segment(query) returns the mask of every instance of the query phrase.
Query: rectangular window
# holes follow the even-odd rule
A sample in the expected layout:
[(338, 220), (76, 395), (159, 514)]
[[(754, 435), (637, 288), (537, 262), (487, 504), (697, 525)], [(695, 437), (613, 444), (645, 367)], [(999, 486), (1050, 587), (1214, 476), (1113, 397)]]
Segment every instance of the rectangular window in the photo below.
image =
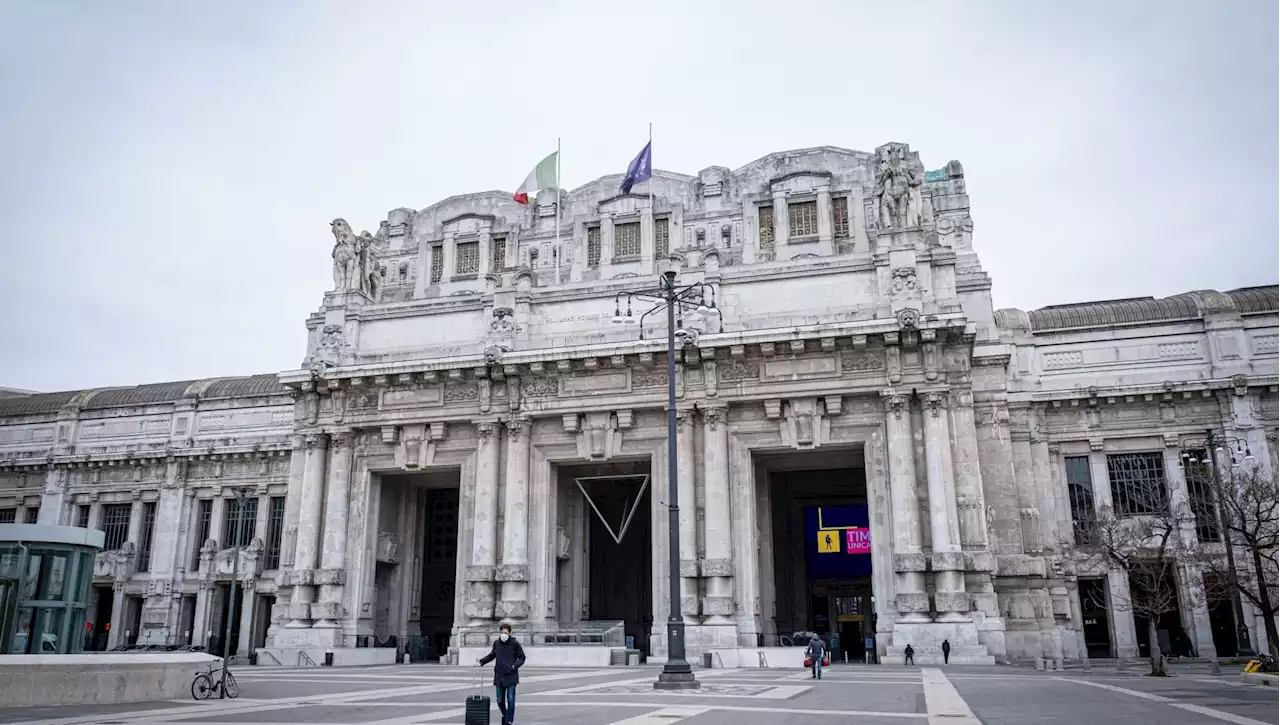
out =
[(795, 238), (818, 235), (817, 212), (817, 201), (803, 202), (787, 204), (789, 227), (789, 238)]
[(129, 528), (132, 504), (125, 503), (123, 504), (107, 504), (102, 506), (102, 523), (101, 530), (105, 533), (104, 551), (110, 551), (119, 550), (128, 539)]
[(670, 254), (669, 245), (669, 218), (656, 218), (654, 222), (655, 246), (655, 258), (661, 259), (666, 257)]
[(630, 222), (632, 223), (617, 224), (614, 228), (615, 235), (614, 254), (615, 259), (621, 259), (639, 257), (641, 250), (640, 222)]
[(38, 523), (40, 508), (39, 506), (33, 506), (27, 508), (25, 512), (25, 523)]
[(589, 267), (595, 267), (599, 266), (601, 251), (601, 231), (599, 226), (587, 228), (587, 263)]
[(192, 560), (190, 571), (198, 571), (200, 567), (200, 556), (202, 547), (209, 537), (211, 527), (212, 499), (203, 499), (198, 502), (195, 531), (196, 535), (192, 549)]
[(226, 500), (224, 508), (223, 535), (224, 547), (247, 546), (254, 536), (255, 532), (258, 503), (257, 498), (249, 498), (242, 501), (231, 498)]
[(1096, 513), (1091, 476), (1090, 461), (1088, 456), (1069, 456), (1064, 458), (1066, 477), (1072, 518), (1075, 544), (1082, 545), (1092, 543)]
[(75, 527), (87, 528), (89, 524), (89, 520), (91, 511), (91, 506), (86, 504), (76, 506), (76, 512)]
[(11, 523), (16, 523), (17, 508), (4, 508), (0, 510), (0, 524)]
[(477, 274), (479, 270), (479, 242), (466, 242), (455, 244), (456, 257), (455, 264), (455, 274), (462, 275)]
[(1118, 516), (1133, 516), (1162, 514), (1168, 511), (1168, 505), (1162, 453), (1108, 454), (1107, 462), (1114, 509)]
[(443, 245), (433, 245), (431, 248), (431, 261), (430, 284), (436, 284), (442, 280), (443, 274)]
[(155, 520), (156, 516), (156, 502), (145, 502), (143, 510), (143, 518), (140, 537), (138, 544), (138, 571), (143, 572), (149, 571), (151, 561)]
[(849, 230), (848, 197), (836, 197), (832, 199), (833, 231), (835, 239), (847, 239), (850, 235)]
[(772, 206), (762, 206), (758, 207), (759, 231), (759, 248), (764, 249), (773, 248), (775, 240), (774, 230), (773, 211)]
[(1182, 458), (1188, 493), (1188, 503), (1195, 518), (1197, 537), (1200, 542), (1215, 542), (1221, 540), (1218, 512), (1214, 493), (1211, 463), (1205, 450), (1194, 450), (1182, 453)]
[(491, 238), (490, 261), (490, 271), (496, 272), (505, 269), (506, 265), (506, 236), (500, 236)]
[(268, 522), (268, 537), (266, 554), (264, 562), (264, 568), (270, 570), (278, 569), (281, 561), (282, 537), (284, 526), (284, 513), (286, 498), (282, 496), (270, 497), (269, 503)]

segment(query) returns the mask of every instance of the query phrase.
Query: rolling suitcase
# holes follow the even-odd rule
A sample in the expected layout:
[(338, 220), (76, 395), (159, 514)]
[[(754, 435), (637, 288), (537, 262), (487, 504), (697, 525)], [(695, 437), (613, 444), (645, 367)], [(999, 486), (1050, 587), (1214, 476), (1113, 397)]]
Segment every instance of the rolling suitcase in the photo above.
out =
[(481, 668), (477, 667), (477, 675), (474, 681), (474, 687), (466, 699), (464, 709), (465, 707), (464, 721), (465, 725), (490, 725), (490, 698), (481, 692), (479, 671)]

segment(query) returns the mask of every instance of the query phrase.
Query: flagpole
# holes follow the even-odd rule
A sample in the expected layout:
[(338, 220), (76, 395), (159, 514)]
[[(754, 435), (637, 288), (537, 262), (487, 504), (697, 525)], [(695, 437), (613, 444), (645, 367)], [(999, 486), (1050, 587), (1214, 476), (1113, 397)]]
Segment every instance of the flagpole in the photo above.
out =
[(561, 245), (561, 172), (560, 166), (561, 162), (561, 140), (558, 136), (557, 141), (556, 168), (556, 186), (557, 190), (556, 211), (556, 224), (555, 263), (556, 267), (555, 272), (555, 281), (558, 286), (561, 282), (561, 269), (563, 253)]

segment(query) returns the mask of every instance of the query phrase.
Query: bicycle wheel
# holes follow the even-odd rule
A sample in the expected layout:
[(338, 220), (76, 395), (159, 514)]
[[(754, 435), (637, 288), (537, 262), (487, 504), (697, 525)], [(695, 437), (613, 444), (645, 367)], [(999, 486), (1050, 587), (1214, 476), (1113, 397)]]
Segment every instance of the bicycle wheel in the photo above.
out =
[(191, 687), (191, 694), (195, 700), (208, 699), (214, 687), (208, 674), (204, 673), (199, 673), (193, 680)]
[(227, 697), (232, 699), (237, 698), (240, 693), (237, 682), (232, 673), (228, 671), (223, 682), (223, 688)]

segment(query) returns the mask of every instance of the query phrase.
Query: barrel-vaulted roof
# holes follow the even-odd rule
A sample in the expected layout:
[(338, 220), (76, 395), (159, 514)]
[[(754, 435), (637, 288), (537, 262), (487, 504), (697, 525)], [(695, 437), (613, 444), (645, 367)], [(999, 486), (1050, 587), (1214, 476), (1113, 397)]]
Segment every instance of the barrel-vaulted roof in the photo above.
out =
[(287, 394), (289, 389), (280, 384), (275, 373), (243, 377), (233, 377), (146, 384), (135, 386), (34, 394), (0, 398), (0, 417), (54, 413), (64, 406), (73, 403), (86, 410), (117, 407), (162, 404), (190, 397), (196, 397), (208, 399), (261, 397)]
[[(1239, 289), (1221, 293), (1211, 290), (1189, 292), (1164, 298), (1145, 297), (1056, 305), (1030, 311), (1027, 315), (1032, 331), (1047, 331), (1195, 319), (1203, 317), (1206, 312), (1235, 310), (1243, 314), (1274, 313), (1280, 310), (1280, 286), (1264, 286)], [(1001, 310), (997, 317), (998, 324), (1008, 327), (1019, 316), (1012, 311)]]

